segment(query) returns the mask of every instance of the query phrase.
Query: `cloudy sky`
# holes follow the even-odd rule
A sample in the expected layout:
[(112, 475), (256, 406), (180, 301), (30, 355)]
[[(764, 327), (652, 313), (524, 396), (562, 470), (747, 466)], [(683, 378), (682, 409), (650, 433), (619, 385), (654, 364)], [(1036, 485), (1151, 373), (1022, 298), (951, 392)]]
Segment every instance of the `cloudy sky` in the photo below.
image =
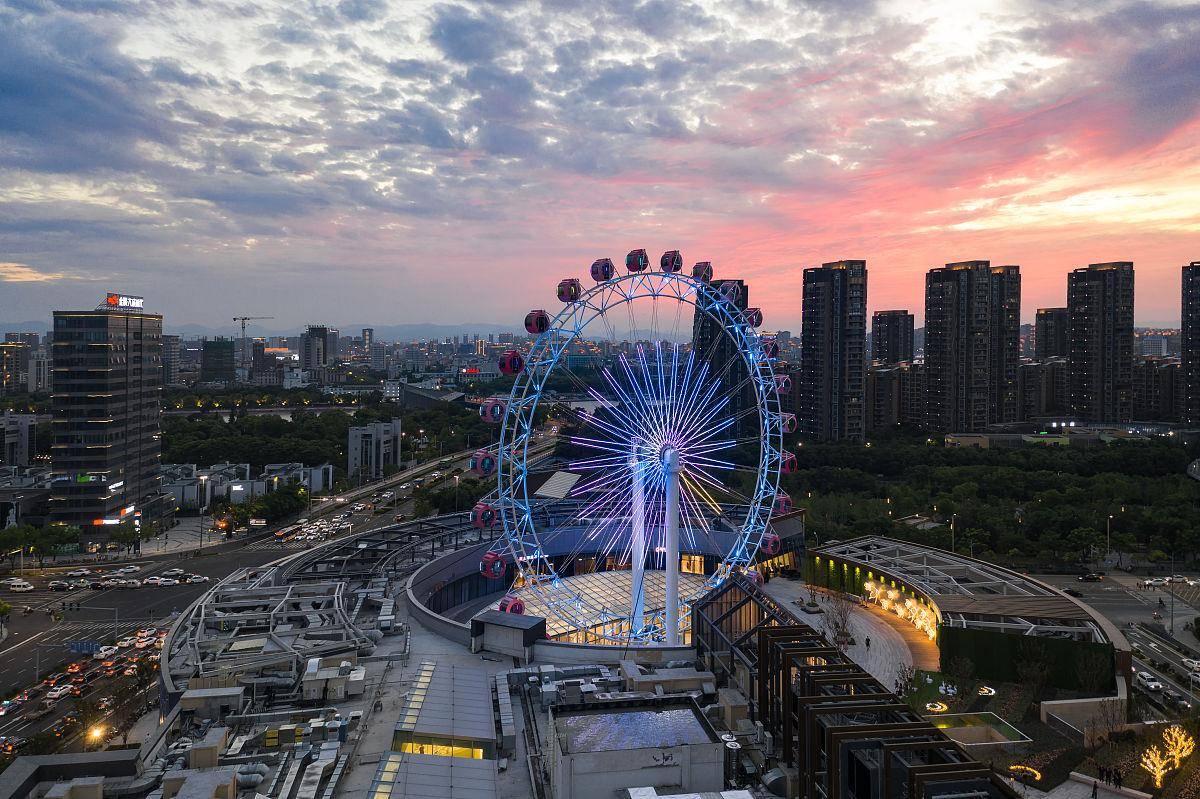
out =
[(746, 277), (770, 327), (798, 327), (801, 268), (840, 258), (868, 259), (871, 308), (910, 307), (921, 315), (924, 270), (945, 261), (980, 258), (1023, 266), (1025, 318), (1039, 306), (1065, 304), (1065, 271), (1098, 260), (1135, 260), (1139, 324), (1178, 320), (1179, 265), (1200, 257), (1200, 5), (1168, 2), (912, 0), (586, 0), (427, 2), (415, 0), (0, 0), (0, 320), (41, 319), (54, 307), (89, 307), (106, 288), (141, 294), (172, 323), (217, 324), (236, 314), (274, 314), (277, 329), (304, 323), (517, 322), (529, 307), (553, 307), (556, 280), (635, 247), (681, 249), (686, 260), (713, 260), (719, 276)]

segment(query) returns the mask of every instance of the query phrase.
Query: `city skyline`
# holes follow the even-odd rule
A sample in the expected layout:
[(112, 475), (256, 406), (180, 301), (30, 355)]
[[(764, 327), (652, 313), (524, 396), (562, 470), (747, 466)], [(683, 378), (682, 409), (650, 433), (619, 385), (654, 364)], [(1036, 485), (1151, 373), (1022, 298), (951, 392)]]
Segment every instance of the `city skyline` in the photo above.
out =
[(1197, 259), (1199, 56), (1200, 9), (1159, 3), (1040, 8), (1001, 3), (815, 5), (686, 3), (564, 4), (314, 3), (303, 11), (282, 3), (178, 5), (4, 3), (0, 27), (0, 162), (0, 272), (9, 323), (39, 318), (110, 289), (145, 295), (170, 324), (222, 324), (227, 316), (280, 310), (279, 328), (307, 323), (518, 321), (530, 307), (554, 307), (553, 280), (584, 274), (591, 259), (639, 247), (713, 260), (717, 275), (771, 288), (760, 299), (770, 327), (799, 329), (803, 269), (838, 259), (865, 259), (873, 281), (869, 311), (906, 307), (921, 320), (924, 274), (940, 264), (973, 258), (1022, 266), (1024, 323), (1039, 308), (1066, 305), (1066, 273), (1091, 263), (1132, 260), (1139, 274), (1138, 325), (1178, 325), (1180, 267)]

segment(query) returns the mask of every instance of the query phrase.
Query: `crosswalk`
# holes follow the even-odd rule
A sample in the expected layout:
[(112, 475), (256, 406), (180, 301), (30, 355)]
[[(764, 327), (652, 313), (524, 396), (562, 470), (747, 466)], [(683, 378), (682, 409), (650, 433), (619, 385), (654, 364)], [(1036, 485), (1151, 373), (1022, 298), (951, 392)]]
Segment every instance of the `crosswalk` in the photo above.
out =
[(264, 540), (248, 544), (244, 548), (245, 551), (295, 551), (308, 548), (312, 542), (303, 542), (291, 541), (281, 544), (277, 542), (268, 540)]
[(110, 621), (86, 621), (64, 622), (59, 624), (42, 637), (38, 639), (38, 643), (51, 646), (56, 645), (66, 646), (75, 641), (100, 641), (106, 643), (112, 639), (115, 627), (118, 637), (145, 627), (146, 621), (115, 622)]

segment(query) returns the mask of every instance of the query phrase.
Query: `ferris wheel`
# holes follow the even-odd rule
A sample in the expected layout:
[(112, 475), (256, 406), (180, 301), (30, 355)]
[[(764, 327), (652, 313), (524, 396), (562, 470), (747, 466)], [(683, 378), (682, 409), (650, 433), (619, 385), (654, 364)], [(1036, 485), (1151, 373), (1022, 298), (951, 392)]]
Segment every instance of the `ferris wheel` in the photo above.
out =
[[(711, 263), (699, 262), (685, 275), (679, 251), (663, 253), (659, 270), (650, 270), (646, 250), (631, 251), (622, 275), (606, 257), (591, 265), (591, 287), (572, 277), (558, 283), (559, 313), (533, 309), (525, 318), (525, 328), (535, 338), (527, 354), (510, 349), (499, 359), (502, 372), (516, 376), (510, 395), (483, 403), (481, 416), (502, 426), (496, 456), (482, 450), (471, 460), (474, 472), (497, 478), (497, 501), (475, 506), (472, 519), (477, 527), (503, 526), (503, 534), (480, 562), (484, 577), (499, 580), (514, 568), (514, 588), (500, 608), (521, 613), (527, 600), (537, 599), (538, 611), (563, 626), (612, 643), (676, 643), (690, 626), (689, 604), (739, 570), (757, 579), (752, 567), (759, 553), (776, 554), (781, 543), (770, 527), (771, 515), (791, 510), (790, 498), (779, 489), (779, 475), (796, 469), (796, 455), (783, 449), (783, 435), (795, 429), (795, 416), (780, 411), (780, 393), (790, 391), (790, 378), (773, 373), (778, 343), (758, 333), (762, 312), (747, 305), (741, 281), (714, 281)], [(552, 427), (568, 454), (567, 488), (559, 494), (531, 491), (532, 463)], [(627, 574), (628, 589), (613, 593), (564, 574), (581, 558)], [(680, 554), (694, 559), (681, 585)]]

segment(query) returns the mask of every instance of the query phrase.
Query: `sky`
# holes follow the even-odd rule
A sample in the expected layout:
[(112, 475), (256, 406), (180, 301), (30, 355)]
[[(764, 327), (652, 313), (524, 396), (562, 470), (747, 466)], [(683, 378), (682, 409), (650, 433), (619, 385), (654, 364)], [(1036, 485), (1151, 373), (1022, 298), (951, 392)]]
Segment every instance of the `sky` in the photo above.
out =
[(0, 321), (42, 319), (54, 308), (89, 308), (109, 290), (141, 295), (172, 324), (226, 324), (235, 315), (270, 315), (277, 330), (308, 323), (518, 323), (529, 308), (554, 308), (557, 280), (585, 274), (594, 258), (679, 248), (687, 261), (712, 260), (717, 276), (746, 278), (770, 328), (799, 328), (802, 268), (844, 258), (867, 259), (870, 309), (909, 308), (921, 319), (925, 270), (949, 261), (981, 259), (1022, 265), (1024, 320), (1039, 307), (1065, 304), (1066, 272), (1094, 261), (1135, 261), (1138, 324), (1174, 324), (1179, 318), (1179, 267), (1200, 255), (1200, 4), (1168, 2), (925, 0), (585, 0), (426, 2), (422, 0), (0, 0)]

